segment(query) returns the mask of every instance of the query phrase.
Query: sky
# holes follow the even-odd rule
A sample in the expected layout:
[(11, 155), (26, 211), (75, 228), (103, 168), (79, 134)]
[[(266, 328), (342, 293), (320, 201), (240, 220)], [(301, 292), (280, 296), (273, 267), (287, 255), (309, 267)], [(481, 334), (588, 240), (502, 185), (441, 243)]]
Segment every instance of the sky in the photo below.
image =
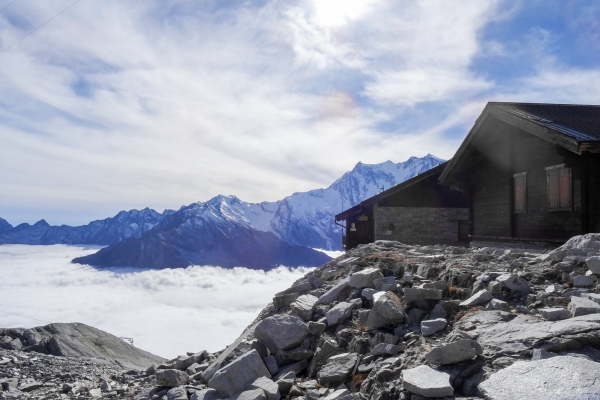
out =
[(221, 350), (234, 341), (272, 299), (275, 293), (286, 289), (310, 270), (305, 268), (291, 269), (280, 267), (266, 272), (242, 268), (226, 269), (208, 266), (193, 266), (183, 269), (145, 270), (127, 268), (101, 269), (70, 263), (71, 258), (87, 255), (97, 251), (99, 247), (56, 245), (48, 246), (2, 245), (0, 249), (0, 316), (0, 326), (4, 328), (15, 327), (30, 328), (56, 322), (79, 322), (98, 328), (119, 337), (133, 338), (135, 346), (169, 359), (185, 353), (206, 350), (213, 352)]
[(76, 225), (111, 216), (124, 209), (151, 207), (159, 211), (209, 199), (219, 194), (234, 195), (248, 202), (273, 201), (294, 193), (327, 186), (360, 161), (365, 163), (396, 162), (430, 153), (445, 160), (451, 157), (488, 101), (600, 104), (600, 2), (593, 0), (460, 1), (368, 0), (264, 0), (260, 1), (114, 0), (0, 0), (0, 216), (14, 225), (44, 218), (50, 223)]

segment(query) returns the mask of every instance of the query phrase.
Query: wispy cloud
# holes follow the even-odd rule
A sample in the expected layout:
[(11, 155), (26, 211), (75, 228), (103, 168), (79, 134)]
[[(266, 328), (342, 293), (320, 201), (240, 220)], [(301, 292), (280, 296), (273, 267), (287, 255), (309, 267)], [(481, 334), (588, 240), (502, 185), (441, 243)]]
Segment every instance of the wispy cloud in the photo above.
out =
[(134, 338), (134, 345), (167, 358), (190, 351), (208, 350), (216, 352), (232, 342), (271, 300), (275, 293), (286, 288), (310, 270), (280, 267), (267, 272), (237, 268), (229, 270), (211, 266), (195, 266), (182, 269), (148, 270), (112, 269), (101, 270), (70, 263), (72, 258), (93, 253), (96, 249), (65, 245), (43, 246), (3, 245), (0, 249), (0, 273), (3, 277), (0, 283), (0, 327), (30, 327), (44, 325), (41, 321), (54, 322), (82, 322), (118, 336)]
[[(82, 223), (134, 207), (174, 208), (219, 194), (234, 194), (247, 201), (277, 200), (294, 192), (326, 186), (359, 161), (374, 163), (390, 159), (396, 161), (429, 153), (445, 158), (451, 157), (459, 142), (456, 131), (473, 122), (471, 113), (456, 112), (504, 96), (538, 99), (539, 79), (564, 70), (594, 74), (595, 68), (572, 65), (560, 58), (561, 40), (548, 47), (551, 57), (562, 62), (559, 69), (530, 68), (531, 59), (513, 56), (520, 41), (544, 32), (555, 38), (556, 31), (540, 22), (527, 27), (512, 23), (539, 3), (520, 3), (518, 7), (499, 1), (396, 1), (380, 0), (267, 2), (114, 1), (82, 2), (0, 57), (0, 167), (1, 215), (13, 223), (45, 217), (52, 223)], [(0, 45), (8, 46), (70, 3), (62, 0), (54, 2), (29, 1), (16, 3), (0, 15)], [(593, 33), (597, 23), (579, 13), (573, 17)], [(515, 77), (494, 66), (508, 60), (519, 72)], [(526, 32), (515, 38), (508, 34)]]

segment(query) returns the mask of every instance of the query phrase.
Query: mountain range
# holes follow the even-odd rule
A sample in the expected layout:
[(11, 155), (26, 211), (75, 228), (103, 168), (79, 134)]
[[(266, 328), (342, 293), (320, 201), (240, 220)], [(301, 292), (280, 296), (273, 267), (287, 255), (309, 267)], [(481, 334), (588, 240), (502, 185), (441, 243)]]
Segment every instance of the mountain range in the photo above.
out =
[(341, 228), (334, 223), (334, 216), (383, 190), (392, 187), (445, 161), (429, 154), (423, 158), (413, 157), (399, 164), (388, 161), (378, 164), (359, 163), (327, 188), (295, 193), (276, 202), (247, 203), (234, 196), (219, 195), (207, 201), (184, 206), (177, 211), (165, 210), (162, 214), (150, 209), (123, 211), (114, 217), (77, 227), (51, 226), (42, 220), (33, 225), (22, 224), (13, 228), (5, 221), (0, 219), (0, 244), (12, 243), (33, 244), (92, 244), (109, 245), (95, 254), (75, 259), (74, 262), (106, 267), (117, 266), (133, 266), (151, 268), (184, 267), (190, 265), (217, 265), (225, 267), (242, 266), (255, 269), (268, 269), (281, 264), (289, 266), (317, 266), (327, 261), (330, 257), (313, 249), (341, 250)]

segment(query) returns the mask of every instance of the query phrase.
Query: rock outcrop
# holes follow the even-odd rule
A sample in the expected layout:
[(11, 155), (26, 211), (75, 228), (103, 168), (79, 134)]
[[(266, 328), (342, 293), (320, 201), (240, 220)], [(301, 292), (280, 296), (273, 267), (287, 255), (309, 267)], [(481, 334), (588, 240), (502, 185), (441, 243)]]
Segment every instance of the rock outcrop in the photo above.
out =
[[(544, 254), (529, 251), (492, 248), (470, 249), (442, 246), (410, 246), (395, 242), (382, 241), (360, 246), (312, 271), (288, 289), (278, 294), (238, 339), (224, 350), (213, 354), (205, 352), (191, 353), (150, 368), (144, 373), (136, 372), (128, 378), (118, 374), (86, 392), (90, 394), (117, 387), (116, 396), (132, 395), (136, 400), (187, 399), (359, 399), (410, 400), (451, 396), (457, 399), (580, 398), (600, 398), (600, 388), (596, 382), (600, 369), (600, 312), (594, 311), (600, 300), (598, 276), (587, 264), (588, 259), (599, 256), (600, 243), (594, 235), (571, 239), (569, 247)], [(8, 389), (44, 392), (44, 382), (19, 380), (17, 386), (3, 383)], [(12, 370), (13, 359), (0, 362), (0, 371), (7, 380)], [(589, 277), (593, 284), (582, 288), (574, 285), (576, 275)], [(12, 348), (14, 339), (0, 341), (2, 348)], [(124, 382), (132, 383), (123, 391)]]

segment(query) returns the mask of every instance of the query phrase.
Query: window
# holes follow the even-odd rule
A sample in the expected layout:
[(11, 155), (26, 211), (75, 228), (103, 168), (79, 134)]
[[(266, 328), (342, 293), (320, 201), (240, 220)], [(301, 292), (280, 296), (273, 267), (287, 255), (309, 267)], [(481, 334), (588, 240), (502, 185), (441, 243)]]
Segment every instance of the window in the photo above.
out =
[(526, 187), (526, 180), (527, 172), (522, 172), (513, 175), (514, 179), (514, 213), (527, 213), (527, 204), (526, 200), (527, 196)]
[(572, 209), (571, 168), (566, 168), (564, 163), (560, 165), (552, 166), (546, 168), (547, 176), (547, 187), (548, 207), (548, 211), (555, 211), (568, 210)]

